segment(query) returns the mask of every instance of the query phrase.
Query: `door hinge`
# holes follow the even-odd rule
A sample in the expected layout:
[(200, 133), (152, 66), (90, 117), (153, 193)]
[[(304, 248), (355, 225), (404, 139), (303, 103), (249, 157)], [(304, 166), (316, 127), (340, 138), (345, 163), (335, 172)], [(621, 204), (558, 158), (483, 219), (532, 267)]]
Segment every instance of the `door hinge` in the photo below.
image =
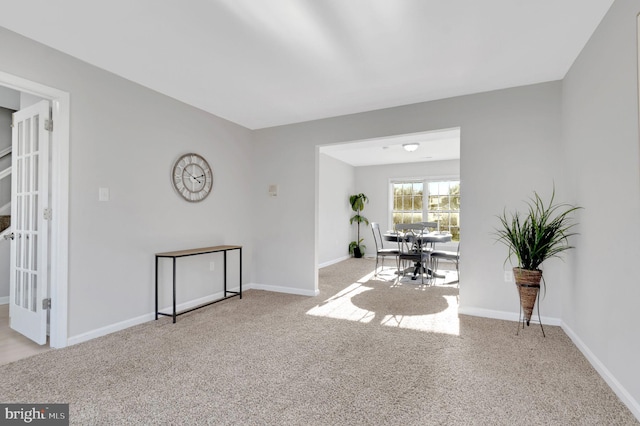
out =
[(44, 123), (45, 130), (50, 131), (50, 132), (53, 131), (53, 120), (51, 119), (46, 119)]
[(42, 309), (45, 310), (50, 310), (51, 308), (51, 298), (46, 298), (42, 300)]
[(45, 208), (43, 211), (43, 216), (44, 220), (52, 220), (52, 209), (50, 208)]

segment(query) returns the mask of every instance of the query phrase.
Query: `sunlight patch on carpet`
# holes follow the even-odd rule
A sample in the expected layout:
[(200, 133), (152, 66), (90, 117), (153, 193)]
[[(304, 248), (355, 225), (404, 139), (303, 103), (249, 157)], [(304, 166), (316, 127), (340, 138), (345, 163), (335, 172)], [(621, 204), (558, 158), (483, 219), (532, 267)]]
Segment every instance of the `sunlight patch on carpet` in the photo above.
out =
[[(373, 272), (353, 283), (308, 311), (307, 315), (353, 321), (363, 323), (376, 323), (380, 325), (428, 332), (455, 335), (459, 335), (458, 302), (456, 295), (450, 295), (426, 294), (429, 287), (419, 286), (414, 287), (422, 294), (417, 300), (413, 292), (398, 288), (398, 284), (387, 287), (375, 287), (375, 281), (369, 282), (375, 277)], [(386, 293), (376, 297), (375, 292)]]
[(424, 315), (386, 315), (381, 322), (382, 325), (431, 332), (448, 334), (453, 335), (459, 335), (459, 323), (457, 303), (457, 298), (454, 296), (444, 296), (448, 304), (446, 310), (436, 314)]
[(349, 286), (339, 293), (308, 311), (307, 314), (314, 316), (328, 317), (332, 318), (349, 320), (366, 323), (372, 321), (375, 317), (375, 313), (355, 306), (351, 301), (352, 297), (367, 291), (371, 291), (371, 288), (362, 286), (360, 283), (354, 283)]

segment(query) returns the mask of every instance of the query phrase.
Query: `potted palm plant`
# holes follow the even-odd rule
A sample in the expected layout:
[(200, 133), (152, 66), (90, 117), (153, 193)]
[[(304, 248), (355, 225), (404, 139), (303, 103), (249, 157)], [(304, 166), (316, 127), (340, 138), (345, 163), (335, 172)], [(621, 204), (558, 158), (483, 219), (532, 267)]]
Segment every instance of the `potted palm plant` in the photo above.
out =
[(574, 247), (568, 244), (568, 238), (576, 233), (570, 231), (576, 224), (571, 217), (571, 213), (580, 208), (566, 203), (554, 204), (555, 192), (555, 187), (549, 202), (545, 203), (537, 193), (527, 202), (528, 210), (523, 214), (518, 212), (507, 214), (505, 210), (500, 217), (501, 227), (496, 230), (497, 240), (505, 244), (508, 248), (508, 254), (505, 263), (515, 257), (519, 264), (513, 268), (514, 275), (526, 324), (529, 325), (536, 299), (539, 293), (541, 280), (544, 286), (544, 281), (540, 267), (545, 260), (554, 257), (560, 257), (561, 253)]
[(362, 242), (364, 240), (360, 238), (360, 223), (370, 224), (367, 218), (361, 215), (365, 203), (368, 202), (368, 197), (362, 193), (351, 195), (349, 200), (353, 211), (357, 213), (350, 218), (350, 224), (357, 223), (357, 240), (349, 243), (349, 251), (355, 258), (361, 258), (364, 254), (366, 247)]

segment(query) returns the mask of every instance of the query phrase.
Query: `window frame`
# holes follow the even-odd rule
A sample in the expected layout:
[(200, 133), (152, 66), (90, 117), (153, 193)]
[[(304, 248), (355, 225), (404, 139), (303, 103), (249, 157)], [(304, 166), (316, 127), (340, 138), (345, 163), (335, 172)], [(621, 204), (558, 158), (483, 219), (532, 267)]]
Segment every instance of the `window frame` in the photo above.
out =
[(423, 222), (425, 215), (425, 183), (424, 179), (390, 179), (389, 184), (389, 208), (388, 212), (389, 218), (388, 218), (390, 229), (394, 229), (393, 217), (394, 213), (394, 200), (395, 196), (393, 186), (398, 183), (406, 184), (411, 183), (411, 184), (418, 183), (422, 183), (423, 187), (423, 191), (422, 198), (423, 196), (422, 208)]
[[(403, 183), (423, 183), (423, 194), (422, 213), (423, 221), (428, 221), (430, 211), (429, 208), (429, 184), (439, 182), (459, 182), (461, 186), (461, 180), (459, 175), (446, 175), (442, 176), (390, 178), (388, 182), (388, 229), (394, 229), (393, 217), (394, 215), (394, 184)], [(462, 209), (456, 212), (458, 213), (458, 224), (457, 228), (460, 229), (460, 213)], [(451, 210), (441, 210), (440, 212), (448, 213), (455, 212)], [(462, 199), (462, 194), (460, 196)]]

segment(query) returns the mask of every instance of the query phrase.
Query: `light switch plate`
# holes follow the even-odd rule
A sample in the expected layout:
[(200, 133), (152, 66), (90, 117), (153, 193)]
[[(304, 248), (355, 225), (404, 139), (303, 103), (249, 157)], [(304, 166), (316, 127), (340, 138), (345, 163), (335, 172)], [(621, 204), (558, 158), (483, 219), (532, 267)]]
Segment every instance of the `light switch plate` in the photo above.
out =
[(110, 196), (109, 192), (109, 188), (102, 187), (100, 188), (99, 189), (99, 201), (109, 201)]

